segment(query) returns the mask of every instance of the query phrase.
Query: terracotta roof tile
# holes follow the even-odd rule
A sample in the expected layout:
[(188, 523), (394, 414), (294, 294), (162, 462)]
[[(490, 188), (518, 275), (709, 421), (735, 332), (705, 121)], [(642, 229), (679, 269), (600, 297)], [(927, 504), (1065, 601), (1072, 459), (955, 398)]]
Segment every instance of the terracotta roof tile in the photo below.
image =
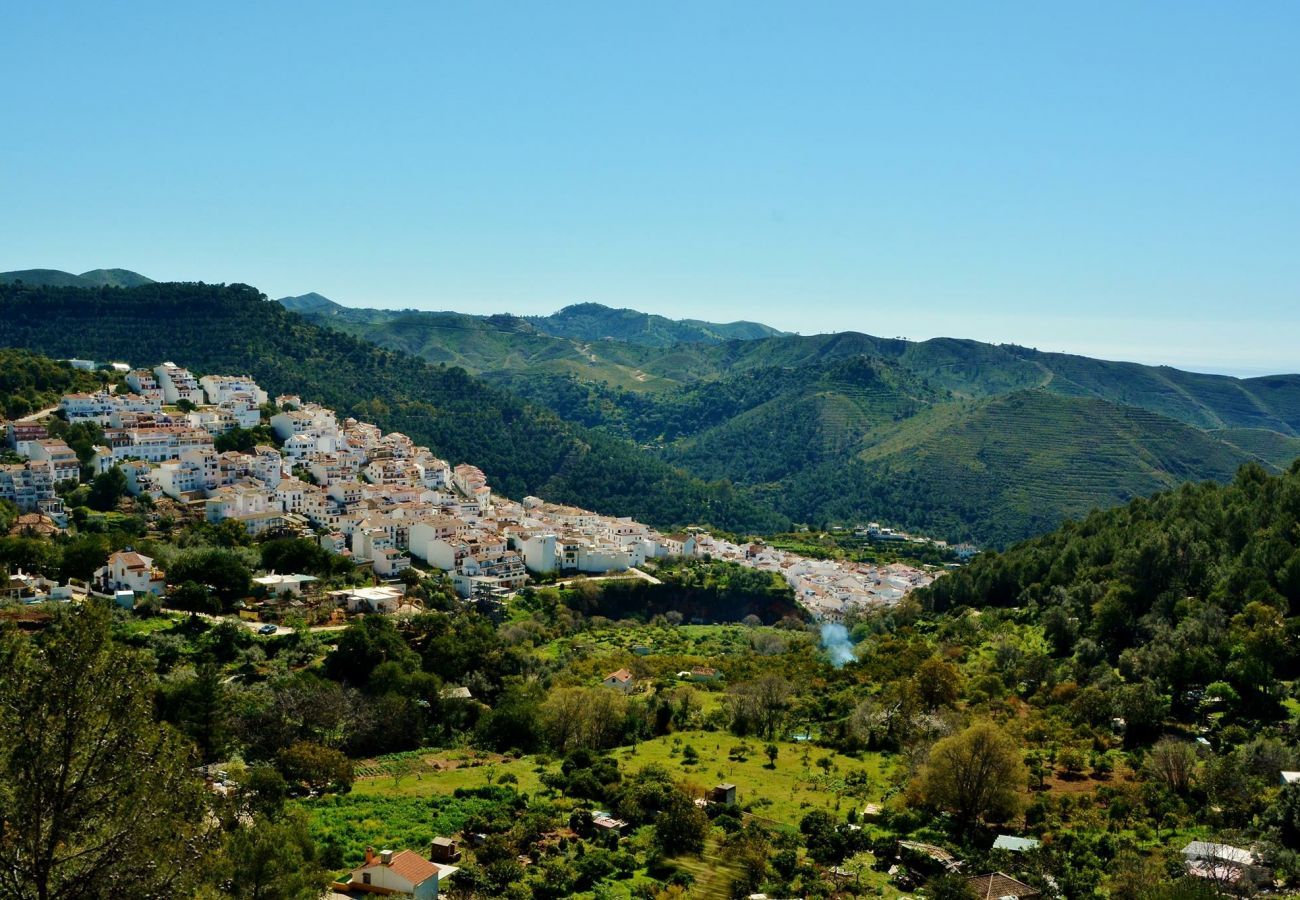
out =
[(412, 850), (405, 850), (393, 855), (389, 868), (409, 881), (414, 885), (418, 885), (439, 873), (439, 867)]
[(1014, 897), (1023, 900), (1031, 900), (1041, 897), (1041, 893), (1036, 889), (1000, 872), (968, 878), (968, 883), (981, 900), (998, 900), (998, 898)]

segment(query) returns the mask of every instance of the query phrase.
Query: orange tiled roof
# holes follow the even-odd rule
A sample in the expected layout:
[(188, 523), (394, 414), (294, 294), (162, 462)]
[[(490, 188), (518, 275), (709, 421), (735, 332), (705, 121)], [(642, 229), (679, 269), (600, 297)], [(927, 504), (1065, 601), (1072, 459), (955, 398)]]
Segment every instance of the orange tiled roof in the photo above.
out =
[(439, 867), (412, 850), (405, 850), (393, 855), (392, 859), (388, 866), (392, 870), (416, 886), (439, 873)]

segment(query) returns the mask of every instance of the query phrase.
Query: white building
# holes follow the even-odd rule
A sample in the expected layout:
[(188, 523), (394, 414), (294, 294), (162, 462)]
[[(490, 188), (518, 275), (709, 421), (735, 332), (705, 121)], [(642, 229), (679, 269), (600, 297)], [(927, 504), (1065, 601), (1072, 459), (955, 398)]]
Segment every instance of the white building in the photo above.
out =
[(206, 407), (186, 414), (185, 421), (191, 428), (203, 430), (214, 436), (225, 434), (240, 425), (233, 412), (219, 408)]
[(162, 488), (158, 485), (153, 469), (148, 463), (138, 460), (126, 460), (118, 464), (126, 478), (128, 491), (134, 496), (147, 495), (152, 499), (157, 500), (162, 496)]
[(544, 573), (556, 571), (559, 567), (560, 563), (557, 551), (557, 537), (554, 533), (533, 534), (520, 542), (520, 547), (527, 570), (537, 573)]
[(266, 404), (268, 400), (266, 392), (260, 388), (250, 376), (235, 376), (207, 375), (198, 380), (207, 398), (207, 402), (212, 405), (219, 405), (242, 395), (252, 400), (255, 406)]
[(56, 438), (31, 442), (27, 445), (29, 458), (33, 463), (46, 465), (55, 484), (67, 481), (80, 481), (80, 463), (75, 452), (63, 441)]
[[(453, 517), (443, 516), (433, 516), (411, 524), (409, 529), (408, 544), (411, 553), (418, 558), (434, 564), (430, 556), (431, 552), (436, 554), (440, 548), (431, 549), (430, 544), (437, 542), (446, 544), (458, 536), (466, 527), (465, 523)], [(439, 567), (446, 569), (453, 568), (448, 554), (449, 565)]]
[(250, 535), (256, 535), (270, 529), (284, 527), (286, 522), (282, 505), (273, 493), (264, 486), (250, 481), (219, 488), (211, 494), (206, 503), (206, 520), (214, 525), (229, 520), (235, 520), (241, 522)]
[(162, 390), (153, 374), (147, 369), (138, 369), (130, 372), (125, 379), (128, 386), (134, 393), (148, 397), (153, 397), (159, 400), (163, 399)]
[(93, 393), (75, 393), (64, 395), (58, 406), (68, 421), (73, 423), (91, 421), (104, 426), (109, 422), (116, 408), (112, 395), (105, 391)]
[(624, 668), (608, 674), (602, 681), (603, 686), (609, 687), (626, 693), (631, 691), (634, 684), (634, 678), (631, 672)]
[(153, 370), (157, 385), (162, 390), (164, 402), (173, 405), (185, 400), (197, 406), (204, 404), (204, 394), (197, 381), (189, 371), (170, 362), (164, 362)]
[(394, 548), (386, 548), (375, 551), (372, 561), (375, 574), (382, 578), (390, 579), (399, 577), (402, 571), (411, 567), (411, 559), (403, 552)]
[(0, 465), (0, 499), (14, 503), (20, 513), (40, 513), (49, 517), (60, 527), (66, 526), (66, 514), (63, 503), (56, 493), (56, 483), (48, 466), (29, 462), (20, 464)]
[(375, 587), (360, 587), (331, 592), (328, 596), (341, 606), (345, 606), (351, 612), (395, 613), (400, 607), (405, 591), (401, 584), (391, 584)]
[(202, 468), (191, 462), (185, 462), (178, 459), (166, 461), (159, 465), (154, 474), (159, 489), (166, 495), (174, 499), (183, 501), (206, 490), (205, 481)]
[(365, 892), (419, 900), (436, 900), (439, 888), (439, 882), (457, 871), (457, 867), (432, 863), (410, 850), (395, 853), (390, 850), (383, 850), (377, 855), (367, 847), (365, 863), (351, 872), (349, 884)]
[(112, 554), (108, 559), (106, 565), (94, 573), (93, 580), (100, 593), (114, 593), (120, 591), (131, 591), (135, 593), (148, 593), (161, 596), (165, 588), (165, 573), (155, 567), (153, 559), (130, 550), (125, 550)]
[(299, 596), (306, 586), (319, 580), (312, 576), (300, 574), (277, 575), (273, 573), (269, 575), (254, 578), (252, 582), (264, 588), (273, 596)]

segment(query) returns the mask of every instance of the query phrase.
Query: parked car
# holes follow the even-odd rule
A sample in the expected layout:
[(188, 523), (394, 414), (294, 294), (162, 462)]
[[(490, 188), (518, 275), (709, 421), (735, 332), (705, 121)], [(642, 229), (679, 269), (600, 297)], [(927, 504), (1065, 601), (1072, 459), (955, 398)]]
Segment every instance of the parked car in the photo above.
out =
[(262, 626), (258, 629), (258, 633), (264, 635), (271, 635), (277, 633), (277, 626), (268, 623)]

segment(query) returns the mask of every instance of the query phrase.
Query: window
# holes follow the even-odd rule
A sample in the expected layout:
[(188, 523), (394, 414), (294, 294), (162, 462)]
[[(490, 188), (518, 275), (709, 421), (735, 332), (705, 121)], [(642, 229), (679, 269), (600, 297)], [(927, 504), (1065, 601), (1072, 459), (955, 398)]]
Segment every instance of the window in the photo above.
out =
[(365, 872), (363, 875), (363, 883), (368, 885), (371, 884), (371, 873)]

